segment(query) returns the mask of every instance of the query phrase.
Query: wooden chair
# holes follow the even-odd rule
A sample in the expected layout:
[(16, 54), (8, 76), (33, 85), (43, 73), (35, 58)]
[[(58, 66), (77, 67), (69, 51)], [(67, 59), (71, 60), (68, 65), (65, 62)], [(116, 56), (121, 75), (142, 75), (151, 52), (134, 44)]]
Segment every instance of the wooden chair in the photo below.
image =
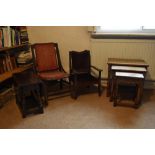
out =
[[(91, 66), (90, 53), (90, 51), (89, 50), (85, 50), (81, 52), (74, 51), (70, 51), (69, 54), (69, 59), (70, 75), (71, 89), (72, 97), (76, 99), (78, 96), (78, 92), (80, 88), (81, 90), (85, 87), (87, 87), (91, 85), (97, 84), (98, 86), (98, 93), (100, 97), (101, 95), (101, 74), (102, 70), (97, 68), (93, 66)], [(97, 76), (95, 71), (99, 72), (98, 73)]]
[[(64, 79), (68, 78), (69, 76), (65, 71), (62, 66), (59, 51), (58, 44), (56, 43), (50, 42), (52, 43), (38, 43), (34, 44), (31, 46), (33, 57), (34, 63), (34, 67), (36, 72), (42, 80), (47, 81), (55, 81), (59, 82), (60, 86), (60, 89), (64, 88), (63, 87), (63, 83)], [(56, 93), (53, 93), (50, 95), (54, 95)]]

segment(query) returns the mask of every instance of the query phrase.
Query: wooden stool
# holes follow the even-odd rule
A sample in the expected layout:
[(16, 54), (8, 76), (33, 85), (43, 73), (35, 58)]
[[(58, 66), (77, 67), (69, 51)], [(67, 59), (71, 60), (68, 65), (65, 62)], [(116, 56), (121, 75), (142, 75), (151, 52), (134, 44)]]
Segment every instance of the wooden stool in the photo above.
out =
[(16, 95), (16, 102), (20, 109), (22, 113), (23, 118), (27, 116), (26, 115), (30, 114), (43, 113), (43, 105), (47, 105), (47, 99), (46, 90), (43, 83), (38, 77), (38, 76), (31, 72), (22, 72), (24, 73), (16, 74), (14, 76), (14, 83)]
[[(116, 106), (118, 103), (118, 99), (121, 98), (121, 95), (119, 88), (121, 86), (127, 87), (125, 89), (131, 90), (130, 95), (134, 97), (134, 103), (133, 107), (136, 108), (138, 108), (140, 106), (142, 98), (143, 92), (144, 79), (144, 75), (140, 73), (136, 73), (122, 72), (116, 72), (114, 78), (114, 88), (113, 92), (114, 104), (112, 105)], [(122, 90), (125, 91), (127, 90)]]

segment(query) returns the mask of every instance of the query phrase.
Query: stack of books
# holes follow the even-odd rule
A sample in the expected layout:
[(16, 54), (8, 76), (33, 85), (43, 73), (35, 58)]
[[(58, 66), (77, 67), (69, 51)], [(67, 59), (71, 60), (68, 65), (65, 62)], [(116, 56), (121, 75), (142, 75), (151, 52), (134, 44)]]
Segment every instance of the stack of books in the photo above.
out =
[(32, 53), (28, 51), (22, 51), (19, 55), (17, 59), (17, 63), (23, 65), (21, 64), (25, 65), (23, 64), (29, 64), (32, 60)]
[(20, 29), (20, 38), (21, 44), (25, 44), (29, 43), (28, 35), (26, 26), (21, 26)]

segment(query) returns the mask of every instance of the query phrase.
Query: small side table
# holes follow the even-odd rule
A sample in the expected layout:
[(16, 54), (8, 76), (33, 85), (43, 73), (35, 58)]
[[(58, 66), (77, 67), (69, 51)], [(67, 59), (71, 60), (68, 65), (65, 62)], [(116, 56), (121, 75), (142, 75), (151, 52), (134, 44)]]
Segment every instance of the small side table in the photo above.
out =
[(47, 106), (47, 95), (46, 90), (44, 84), (39, 78), (37, 75), (32, 72), (31, 72), (26, 71), (21, 73), (15, 74), (13, 76), (14, 80), (14, 84), (16, 95), (16, 102), (20, 109), (22, 114), (23, 118), (27, 116), (25, 115), (32, 114), (43, 113), (43, 105)]
[[(107, 61), (108, 67), (108, 74), (107, 89), (107, 97), (111, 96), (112, 90), (111, 92), (112, 81), (113, 75), (116, 71), (123, 72), (133, 72), (133, 71), (137, 73), (141, 73), (143, 72), (144, 77), (145, 80), (145, 76), (147, 72), (147, 68), (150, 66), (143, 60), (139, 59), (128, 59), (112, 58), (108, 58), (108, 63)], [(117, 67), (117, 69), (112, 69), (112, 66), (117, 66)], [(139, 68), (146, 69), (143, 71), (143, 70), (139, 70)], [(119, 65), (121, 68), (118, 67)], [(134, 66), (135, 68), (135, 69), (133, 68)], [(138, 66), (138, 71), (137, 69)]]
[(116, 106), (120, 97), (121, 97), (121, 93), (119, 96), (119, 86), (127, 86), (125, 91), (129, 89), (130, 86), (132, 86), (136, 87), (137, 90), (134, 93), (133, 89), (130, 93), (132, 94), (135, 93), (134, 105), (133, 106), (134, 108), (138, 108), (140, 106), (143, 94), (144, 77), (144, 75), (140, 73), (131, 73), (121, 72), (117, 72), (115, 73), (114, 82), (114, 88), (113, 92), (114, 104), (112, 105)]

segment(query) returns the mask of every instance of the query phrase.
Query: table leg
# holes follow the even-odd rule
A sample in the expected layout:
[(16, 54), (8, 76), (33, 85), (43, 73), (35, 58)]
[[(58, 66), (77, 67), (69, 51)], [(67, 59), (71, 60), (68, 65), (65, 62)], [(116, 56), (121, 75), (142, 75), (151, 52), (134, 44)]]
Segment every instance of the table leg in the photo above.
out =
[(138, 84), (138, 88), (136, 100), (134, 107), (137, 108), (140, 106), (142, 100), (143, 92), (143, 87), (144, 83), (142, 79)]
[(112, 65), (108, 64), (108, 74), (107, 87), (107, 97), (109, 97), (111, 93), (110, 89), (111, 85), (110, 81), (111, 79), (111, 66)]

